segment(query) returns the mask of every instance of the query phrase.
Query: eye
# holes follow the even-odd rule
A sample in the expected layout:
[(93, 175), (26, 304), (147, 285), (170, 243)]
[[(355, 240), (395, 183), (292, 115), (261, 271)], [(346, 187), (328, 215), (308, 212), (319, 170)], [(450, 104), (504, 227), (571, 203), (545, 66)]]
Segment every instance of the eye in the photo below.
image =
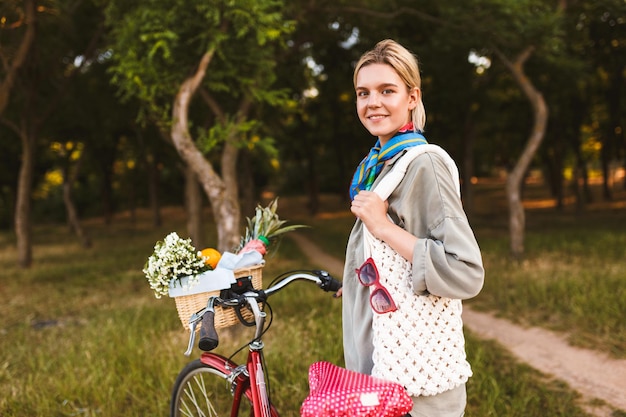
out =
[(368, 95), (369, 93), (367, 91), (361, 90), (359, 91), (357, 91), (357, 97), (364, 97)]
[(387, 89), (382, 90), (382, 94), (386, 94), (385, 95), (389, 94), (393, 94), (395, 91), (392, 89), (389, 88)]

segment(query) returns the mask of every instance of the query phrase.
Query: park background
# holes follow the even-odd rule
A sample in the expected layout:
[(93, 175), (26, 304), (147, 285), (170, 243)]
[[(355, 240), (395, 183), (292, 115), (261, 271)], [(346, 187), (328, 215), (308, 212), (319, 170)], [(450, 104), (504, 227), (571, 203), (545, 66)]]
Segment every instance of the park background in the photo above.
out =
[[(341, 257), (350, 224), (346, 188), (353, 169), (374, 142), (355, 115), (352, 68), (359, 55), (383, 38), (394, 38), (416, 53), (421, 63), (429, 140), (444, 147), (460, 165), (464, 203), (484, 253), (487, 276), (485, 290), (470, 304), (525, 324), (541, 325), (567, 334), (571, 342), (622, 358), (626, 356), (624, 269), (626, 215), (624, 206), (626, 22), (626, 4), (623, 0), (347, 1), (75, 1), (7, 0), (0, 7), (0, 261), (1, 318), (0, 415), (166, 415), (170, 387), (185, 359), (181, 354), (187, 341), (170, 300), (155, 300), (140, 270), (155, 242), (174, 229), (200, 247), (212, 246), (226, 251), (240, 238), (243, 217), (252, 215), (256, 205), (278, 195), (280, 216), (313, 226), (305, 234), (334, 256)], [(306, 368), (314, 360), (341, 361), (339, 306), (321, 295), (298, 290), (277, 305), (275, 358), (274, 395), (285, 415), (296, 415), (298, 402), (306, 396)], [(468, 349), (476, 375), (469, 386), (468, 415), (587, 415), (588, 406), (566, 387), (517, 363), (495, 344), (469, 336)], [(264, 270), (265, 277), (302, 266), (318, 267), (293, 245), (283, 244)]]

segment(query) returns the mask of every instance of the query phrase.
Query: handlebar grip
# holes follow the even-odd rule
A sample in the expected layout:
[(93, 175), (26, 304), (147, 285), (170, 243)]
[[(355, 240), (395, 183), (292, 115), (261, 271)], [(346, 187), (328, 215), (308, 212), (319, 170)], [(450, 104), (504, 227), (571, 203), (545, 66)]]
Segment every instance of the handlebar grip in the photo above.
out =
[(321, 286), (322, 289), (327, 292), (335, 292), (339, 290), (342, 286), (342, 282), (337, 280), (330, 275), (327, 271), (319, 270), (315, 270), (317, 271), (313, 271), (320, 279), (322, 283)]
[(342, 282), (337, 280), (337, 279), (331, 277), (327, 288), (329, 289), (326, 291), (330, 291), (335, 292), (342, 288)]
[(219, 342), (219, 338), (214, 326), (214, 318), (215, 312), (211, 310), (207, 310), (203, 315), (201, 323), (200, 334), (200, 339), (198, 345), (199, 349), (206, 352), (210, 351), (214, 349), (218, 346)]

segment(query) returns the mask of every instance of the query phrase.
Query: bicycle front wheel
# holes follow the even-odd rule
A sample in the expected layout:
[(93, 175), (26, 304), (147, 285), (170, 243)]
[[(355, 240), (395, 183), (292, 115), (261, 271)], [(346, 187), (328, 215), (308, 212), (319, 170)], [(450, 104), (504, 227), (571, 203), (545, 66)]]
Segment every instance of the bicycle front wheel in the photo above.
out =
[[(231, 385), (225, 372), (210, 365), (204, 364), (198, 359), (186, 365), (177, 378), (173, 390), (171, 404), (171, 417), (214, 417), (231, 416), (231, 411), (236, 403), (231, 392)], [(240, 400), (238, 416), (245, 417), (253, 416), (253, 411), (249, 396), (249, 390), (246, 391)]]

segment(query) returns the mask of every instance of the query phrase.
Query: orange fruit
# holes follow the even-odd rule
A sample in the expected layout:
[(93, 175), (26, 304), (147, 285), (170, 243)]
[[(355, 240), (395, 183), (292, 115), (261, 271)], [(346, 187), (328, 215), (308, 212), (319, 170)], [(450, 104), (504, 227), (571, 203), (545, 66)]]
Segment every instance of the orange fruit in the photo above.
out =
[(206, 248), (201, 251), (201, 255), (202, 255), (205, 261), (205, 264), (210, 266), (213, 270), (216, 267), (221, 257), (221, 253), (217, 250), (213, 248)]

